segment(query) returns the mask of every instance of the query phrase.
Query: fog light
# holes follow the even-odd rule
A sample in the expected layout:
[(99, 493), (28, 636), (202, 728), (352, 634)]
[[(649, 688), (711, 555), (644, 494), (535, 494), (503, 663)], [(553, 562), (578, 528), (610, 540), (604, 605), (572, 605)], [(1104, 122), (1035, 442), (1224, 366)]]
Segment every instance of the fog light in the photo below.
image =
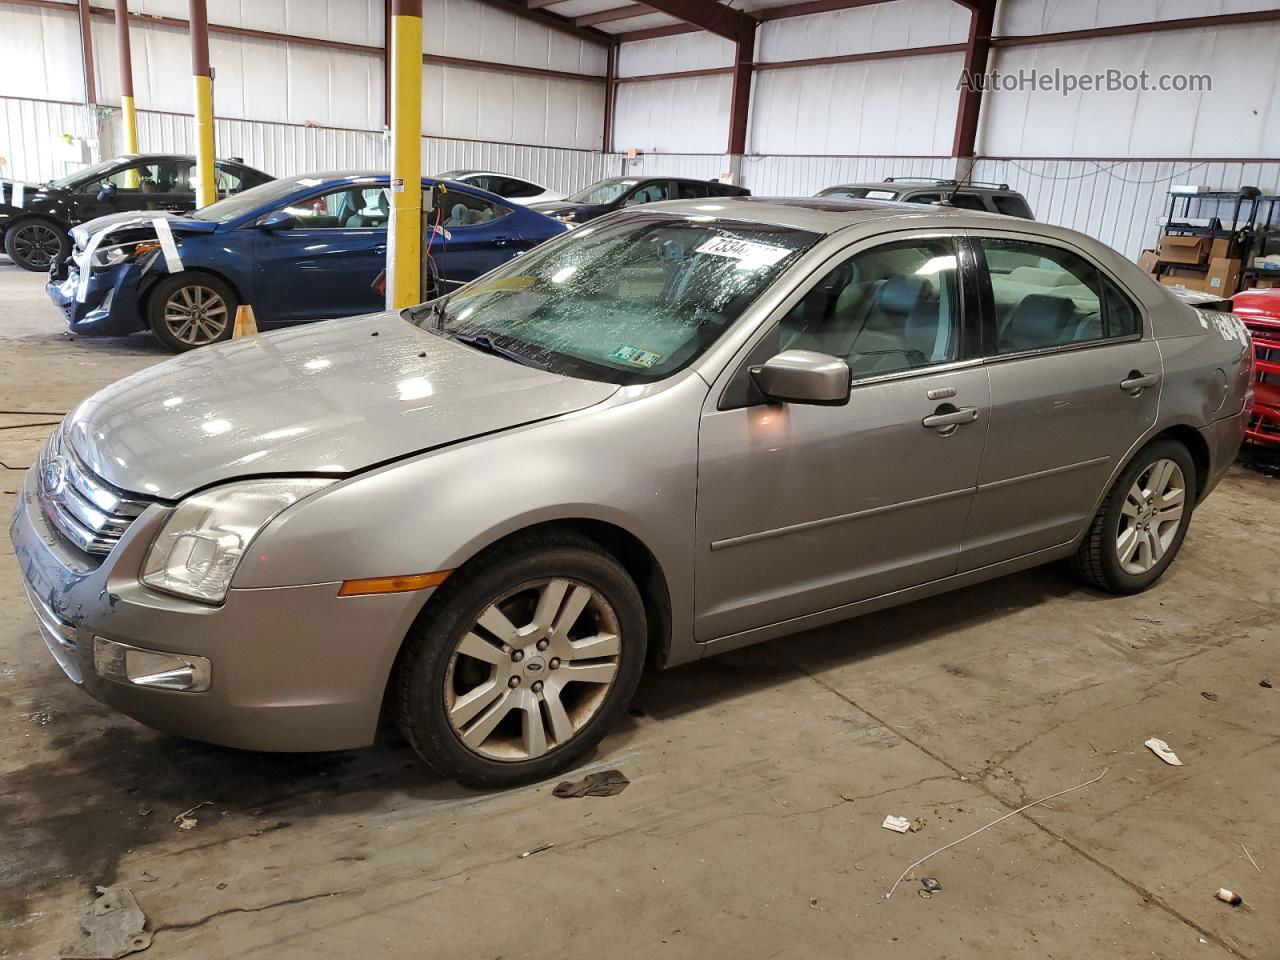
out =
[(209, 689), (211, 677), (211, 664), (207, 658), (191, 655), (165, 653), (143, 649), (120, 643), (99, 636), (94, 638), (94, 661), (96, 673), (100, 677), (127, 684), (173, 691), (202, 692)]

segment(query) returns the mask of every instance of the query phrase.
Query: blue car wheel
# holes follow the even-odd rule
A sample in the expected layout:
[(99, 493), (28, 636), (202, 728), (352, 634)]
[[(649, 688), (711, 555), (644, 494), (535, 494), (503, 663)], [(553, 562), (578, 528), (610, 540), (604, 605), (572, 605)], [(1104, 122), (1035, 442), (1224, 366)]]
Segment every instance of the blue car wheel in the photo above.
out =
[(233, 331), (235, 314), (239, 304), (236, 295), (225, 282), (209, 274), (188, 271), (166, 278), (155, 286), (148, 299), (148, 321), (152, 331), (161, 342), (172, 351), (182, 352), (230, 338)]

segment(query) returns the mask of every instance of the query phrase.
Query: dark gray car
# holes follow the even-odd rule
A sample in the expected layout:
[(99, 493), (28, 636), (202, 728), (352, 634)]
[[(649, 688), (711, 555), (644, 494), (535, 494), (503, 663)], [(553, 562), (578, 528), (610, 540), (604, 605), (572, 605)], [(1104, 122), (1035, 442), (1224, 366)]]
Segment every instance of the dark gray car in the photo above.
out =
[(837, 199), (871, 199), (924, 204), (944, 203), (962, 209), (988, 212), (1028, 219), (1035, 218), (1024, 196), (1004, 183), (946, 180), (918, 180), (890, 177), (882, 181), (841, 184), (824, 188), (816, 196)]
[(52, 656), (94, 697), (150, 725), (189, 737), (260, 750), (340, 750), (370, 743), (385, 707), (429, 765), (466, 783), (494, 786), (547, 777), (580, 760), (624, 713), (646, 662), (670, 666), (1064, 558), (1095, 588), (1125, 594), (1154, 584), (1176, 556), (1196, 506), (1216, 486), (1240, 446), (1253, 384), (1249, 336), (1234, 315), (1188, 306), (1105, 245), (1063, 228), (951, 209), (852, 201), (720, 199), (658, 204), (616, 214), (551, 240), (446, 297), (417, 308), (273, 333), (204, 349), (140, 372), (88, 398), (65, 418), (28, 474), (9, 530), (26, 590)]

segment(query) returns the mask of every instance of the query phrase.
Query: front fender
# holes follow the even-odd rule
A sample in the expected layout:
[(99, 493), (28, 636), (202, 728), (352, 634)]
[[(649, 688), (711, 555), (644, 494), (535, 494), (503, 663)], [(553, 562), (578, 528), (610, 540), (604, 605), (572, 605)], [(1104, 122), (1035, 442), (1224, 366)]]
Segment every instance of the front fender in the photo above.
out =
[(236, 588), (294, 585), (457, 569), (487, 546), (516, 531), (555, 520), (598, 520), (622, 528), (645, 545), (662, 569), (670, 588), (674, 656), (678, 644), (691, 641), (698, 418), (708, 387), (691, 371), (667, 388), (622, 388), (611, 401), (574, 414), (450, 446), (351, 477), (301, 502), (274, 520), (251, 546), (233, 582)]

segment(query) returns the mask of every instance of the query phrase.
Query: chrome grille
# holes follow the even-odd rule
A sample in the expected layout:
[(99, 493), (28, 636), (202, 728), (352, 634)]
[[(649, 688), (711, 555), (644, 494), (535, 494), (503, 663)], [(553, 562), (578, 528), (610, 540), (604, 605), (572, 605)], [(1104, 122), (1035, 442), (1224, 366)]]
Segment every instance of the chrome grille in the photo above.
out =
[(64, 538), (86, 553), (105, 556), (110, 553), (133, 521), (145, 510), (150, 503), (117, 490), (95, 476), (79, 459), (57, 430), (42, 451), (38, 464), (39, 475), (38, 486), (40, 504), (45, 517)]

